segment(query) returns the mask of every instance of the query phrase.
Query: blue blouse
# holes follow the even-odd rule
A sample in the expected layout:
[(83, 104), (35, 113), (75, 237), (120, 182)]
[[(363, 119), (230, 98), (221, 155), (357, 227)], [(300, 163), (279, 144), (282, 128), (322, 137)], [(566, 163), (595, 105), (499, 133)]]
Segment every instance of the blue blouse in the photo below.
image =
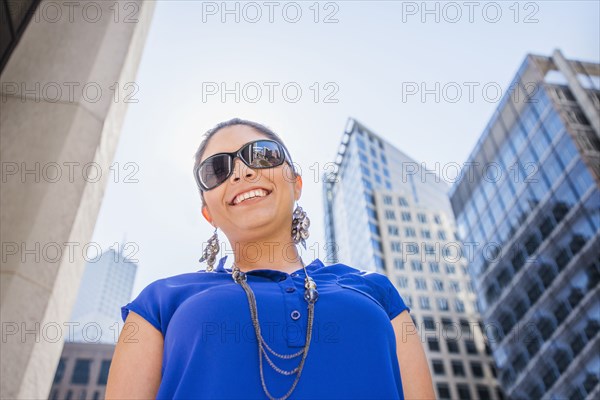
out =
[[(157, 399), (265, 399), (259, 372), (259, 351), (246, 293), (233, 279), (223, 257), (214, 272), (201, 271), (177, 275), (152, 282), (132, 301), (121, 308), (123, 322), (130, 310), (140, 315), (162, 333), (164, 340), (161, 383), (157, 395)], [(393, 285), (385, 275), (356, 269), (341, 263), (325, 266), (318, 258), (305, 267), (317, 285), (319, 297), (315, 304), (312, 340), (300, 379), (289, 399), (404, 399), (402, 381), (397, 357), (395, 335), (391, 320), (405, 310), (410, 311)], [(290, 274), (272, 269), (260, 269), (247, 272), (247, 281), (255, 294), (262, 337), (272, 350), (281, 354), (291, 354), (301, 351), (305, 344), (308, 310), (304, 295), (304, 269), (300, 269)], [(287, 393), (297, 374), (282, 375), (273, 370), (263, 355), (263, 370), (267, 388), (272, 396), (281, 397)], [(302, 355), (289, 359), (282, 359), (267, 352), (274, 364), (285, 371), (298, 367)]]

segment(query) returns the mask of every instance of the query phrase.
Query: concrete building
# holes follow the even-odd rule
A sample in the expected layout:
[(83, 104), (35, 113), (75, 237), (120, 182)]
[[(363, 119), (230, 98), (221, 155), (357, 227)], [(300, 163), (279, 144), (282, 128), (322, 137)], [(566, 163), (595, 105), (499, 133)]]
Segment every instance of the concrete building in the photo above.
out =
[(79, 291), (72, 314), (69, 320), (73, 325), (73, 336), (65, 338), (69, 341), (84, 343), (102, 343), (115, 345), (118, 340), (118, 336), (123, 326), (120, 311), (120, 306), (130, 301), (131, 294), (137, 269), (137, 264), (128, 259), (124, 254), (121, 246), (119, 253), (112, 248), (105, 252), (96, 260), (88, 261), (80, 284)]
[(99, 400), (104, 399), (109, 370), (115, 346), (114, 344), (74, 343), (65, 343), (54, 377), (49, 400)]
[(600, 294), (599, 290), (600, 274), (600, 139), (600, 64), (566, 59), (558, 49), (549, 57), (528, 54), (468, 159), (475, 166), (471, 174), (466, 174), (452, 187), (451, 200), (461, 238), (476, 250), (470, 269), (479, 297), (483, 317), (489, 332), (502, 386), (511, 399), (600, 399)]
[(349, 119), (335, 163), (335, 173), (324, 176), (325, 219), (328, 248), (332, 250), (326, 260), (330, 262), (339, 261), (363, 269), (385, 274), (395, 284), (404, 300), (411, 309), (411, 316), (419, 330), (430, 366), (438, 399), (502, 399), (503, 395), (496, 383), (496, 374), (490, 348), (483, 334), (475, 294), (467, 271), (468, 265), (461, 244), (457, 241), (455, 224), (447, 193), (449, 188), (436, 174), (425, 170), (415, 161), (354, 119)]
[(65, 325), (71, 313), (85, 265), (84, 249), (89, 244), (102, 199), (127, 106), (126, 94), (130, 94), (154, 9), (155, 2), (142, 0), (57, 2), (22, 0), (0, 3), (2, 67), (0, 74), (0, 159), (2, 166), (2, 189), (0, 193), (0, 230), (3, 258), (0, 270), (0, 316), (4, 339), (1, 344), (0, 398), (21, 399), (47, 398), (62, 349)]

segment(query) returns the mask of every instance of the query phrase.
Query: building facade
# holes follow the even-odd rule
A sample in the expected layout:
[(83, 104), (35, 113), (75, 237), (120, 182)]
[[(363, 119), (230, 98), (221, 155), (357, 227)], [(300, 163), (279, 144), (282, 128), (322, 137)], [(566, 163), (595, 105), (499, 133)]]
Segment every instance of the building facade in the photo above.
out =
[(480, 306), (499, 371), (499, 379), (508, 396), (515, 399), (591, 399), (600, 397), (600, 336), (599, 264), (600, 241), (600, 65), (566, 59), (557, 49), (551, 57), (528, 55), (468, 159), (472, 166), (471, 174), (466, 174), (452, 187), (451, 200), (461, 239), (475, 250), (470, 269), (480, 301)]
[(88, 261), (84, 272), (75, 305), (69, 322), (73, 328), (72, 337), (66, 337), (67, 341), (86, 343), (102, 343), (115, 345), (118, 340), (118, 336), (123, 326), (120, 311), (121, 305), (129, 303), (138, 265), (124, 256), (122, 246), (119, 252), (111, 249), (102, 253), (98, 259)]
[(417, 327), (429, 362), (438, 399), (502, 399), (503, 395), (496, 382), (496, 374), (490, 348), (484, 336), (474, 291), (467, 270), (468, 264), (461, 245), (456, 238), (456, 228), (447, 193), (448, 187), (436, 174), (423, 169), (421, 165), (355, 120), (349, 119), (336, 160), (336, 172), (324, 176), (325, 219), (329, 262), (342, 262), (358, 268), (385, 274), (395, 285), (411, 310), (411, 316)]
[(102, 400), (104, 396), (111, 362), (115, 347), (115, 344), (71, 343), (65, 343), (54, 378), (50, 393), (49, 400)]
[[(21, 0), (17, 1), (0, 1), (0, 117), (0, 160), (3, 166), (10, 166), (12, 173), (3, 180), (0, 195), (0, 237), (12, 247), (0, 266), (0, 318), (3, 326), (11, 327), (11, 333), (0, 344), (0, 399), (39, 399), (48, 397), (54, 372), (63, 348), (63, 340), (49, 340), (45, 333), (57, 325), (66, 329), (86, 262), (83, 250), (90, 242), (108, 178), (128, 104), (124, 98), (115, 100), (111, 90), (135, 83), (137, 71), (156, 3), (151, 1), (82, 1)], [(87, 179), (83, 167), (90, 165), (103, 172), (98, 179)]]

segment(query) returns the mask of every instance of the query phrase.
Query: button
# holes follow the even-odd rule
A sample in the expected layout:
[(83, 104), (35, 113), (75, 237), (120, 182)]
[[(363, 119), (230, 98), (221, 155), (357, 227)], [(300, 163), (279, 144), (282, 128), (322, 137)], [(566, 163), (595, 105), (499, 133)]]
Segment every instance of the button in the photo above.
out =
[(294, 272), (294, 273), (291, 274), (292, 277), (297, 277), (298, 275), (298, 274)]
[(300, 318), (300, 312), (298, 310), (294, 310), (293, 312), (292, 310), (291, 317), (292, 319), (297, 320)]
[(291, 293), (295, 291), (296, 289), (293, 287), (288, 287), (287, 289), (286, 287), (286, 292)]

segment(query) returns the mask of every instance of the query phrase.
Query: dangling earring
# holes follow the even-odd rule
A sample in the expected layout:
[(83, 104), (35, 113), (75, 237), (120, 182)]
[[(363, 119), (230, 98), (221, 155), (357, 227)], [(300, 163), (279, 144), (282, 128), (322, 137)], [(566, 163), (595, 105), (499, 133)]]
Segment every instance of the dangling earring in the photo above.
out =
[(216, 257), (220, 249), (219, 241), (217, 231), (218, 228), (215, 228), (213, 235), (209, 239), (206, 248), (204, 249), (202, 257), (199, 260), (200, 263), (206, 261), (208, 265), (207, 264), (206, 272), (213, 272), (215, 263)]
[(306, 250), (306, 244), (305, 239), (309, 238), (309, 233), (308, 229), (310, 225), (310, 220), (307, 216), (306, 212), (301, 207), (297, 205), (293, 213), (292, 230), (291, 234), (293, 240), (295, 244), (301, 243)]

